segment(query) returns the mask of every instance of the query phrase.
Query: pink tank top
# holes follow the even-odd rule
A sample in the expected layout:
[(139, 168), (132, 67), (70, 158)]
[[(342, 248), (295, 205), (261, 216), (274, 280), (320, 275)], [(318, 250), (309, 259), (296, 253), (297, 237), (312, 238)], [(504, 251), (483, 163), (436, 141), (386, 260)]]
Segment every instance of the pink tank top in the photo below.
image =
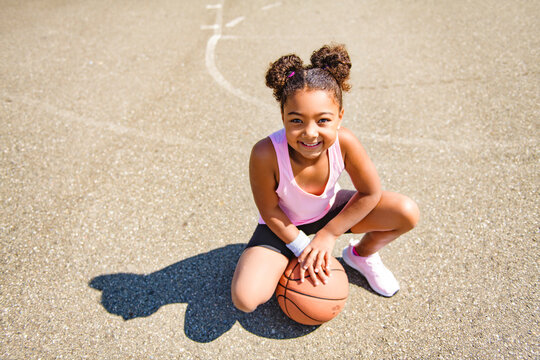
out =
[[(314, 195), (305, 191), (298, 186), (294, 178), (290, 161), (288, 146), (284, 127), (270, 135), (277, 157), (279, 172), (279, 184), (276, 192), (279, 197), (279, 205), (292, 223), (296, 226), (314, 222), (320, 219), (326, 215), (334, 203), (336, 194), (340, 189), (338, 182), (339, 177), (345, 168), (341, 152), (338, 138), (328, 150), (328, 155), (330, 168), (329, 178), (324, 191), (321, 195)], [(264, 225), (264, 220), (259, 216), (259, 223)]]

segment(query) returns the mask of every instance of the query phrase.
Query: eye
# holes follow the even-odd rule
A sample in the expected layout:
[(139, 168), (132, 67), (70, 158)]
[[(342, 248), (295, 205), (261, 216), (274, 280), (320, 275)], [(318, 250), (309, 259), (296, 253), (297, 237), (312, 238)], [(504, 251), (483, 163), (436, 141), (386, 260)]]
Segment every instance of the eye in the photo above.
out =
[(302, 122), (302, 120), (297, 118), (293, 119), (291, 119), (290, 122), (296, 124), (301, 124)]
[(322, 118), (321, 120), (320, 118), (318, 122), (321, 123), (327, 123), (331, 121), (330, 119), (326, 118)]

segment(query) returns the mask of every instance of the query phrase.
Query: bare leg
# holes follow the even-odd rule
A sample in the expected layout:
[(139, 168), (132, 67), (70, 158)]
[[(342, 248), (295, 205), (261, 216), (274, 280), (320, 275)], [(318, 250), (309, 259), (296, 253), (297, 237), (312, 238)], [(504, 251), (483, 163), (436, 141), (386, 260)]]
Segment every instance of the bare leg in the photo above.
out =
[(419, 209), (415, 202), (406, 196), (396, 193), (384, 191), (380, 201), (374, 209), (361, 221), (350, 230), (354, 233), (366, 233), (362, 239), (355, 247), (358, 254), (365, 257), (375, 253), (404, 233), (414, 228), (419, 218)]
[(231, 285), (231, 294), (234, 305), (240, 310), (246, 312), (252, 312), (260, 305), (269, 300), (273, 295), (280, 278), (287, 267), (289, 261), (287, 257), (275, 251), (259, 246), (247, 248), (239, 259)]
[(388, 192), (383, 192), (381, 199), (375, 208), (361, 221), (350, 230), (354, 233), (365, 233), (364, 237), (353, 249), (349, 246), (342, 251), (343, 258), (348, 265), (357, 270), (365, 277), (373, 290), (383, 296), (392, 297), (399, 289), (399, 284), (392, 272), (385, 267), (377, 253), (380, 249), (404, 233), (412, 229), (417, 223), (419, 216), (418, 206), (409, 198), (400, 194)]

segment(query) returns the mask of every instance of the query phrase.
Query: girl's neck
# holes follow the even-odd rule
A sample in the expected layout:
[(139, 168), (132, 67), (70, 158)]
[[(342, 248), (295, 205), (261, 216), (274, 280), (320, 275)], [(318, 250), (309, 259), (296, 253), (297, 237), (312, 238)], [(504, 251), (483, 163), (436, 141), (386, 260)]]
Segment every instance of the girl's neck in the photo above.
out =
[(300, 167), (308, 167), (313, 166), (317, 164), (322, 160), (326, 160), (326, 155), (328, 150), (324, 151), (323, 154), (313, 159), (309, 159), (302, 156), (297, 152), (290, 146), (288, 146), (288, 149), (290, 161)]

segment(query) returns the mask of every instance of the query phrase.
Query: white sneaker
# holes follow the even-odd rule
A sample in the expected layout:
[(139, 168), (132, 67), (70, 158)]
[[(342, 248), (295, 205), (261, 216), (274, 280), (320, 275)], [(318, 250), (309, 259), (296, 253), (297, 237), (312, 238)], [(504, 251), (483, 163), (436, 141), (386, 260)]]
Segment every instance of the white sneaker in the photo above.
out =
[(399, 285), (391, 271), (384, 266), (378, 253), (373, 254), (367, 257), (362, 257), (354, 254), (352, 250), (354, 246), (351, 244), (343, 249), (342, 256), (346, 264), (360, 272), (366, 279), (373, 290), (382, 296), (389, 297), (393, 296), (399, 289)]

